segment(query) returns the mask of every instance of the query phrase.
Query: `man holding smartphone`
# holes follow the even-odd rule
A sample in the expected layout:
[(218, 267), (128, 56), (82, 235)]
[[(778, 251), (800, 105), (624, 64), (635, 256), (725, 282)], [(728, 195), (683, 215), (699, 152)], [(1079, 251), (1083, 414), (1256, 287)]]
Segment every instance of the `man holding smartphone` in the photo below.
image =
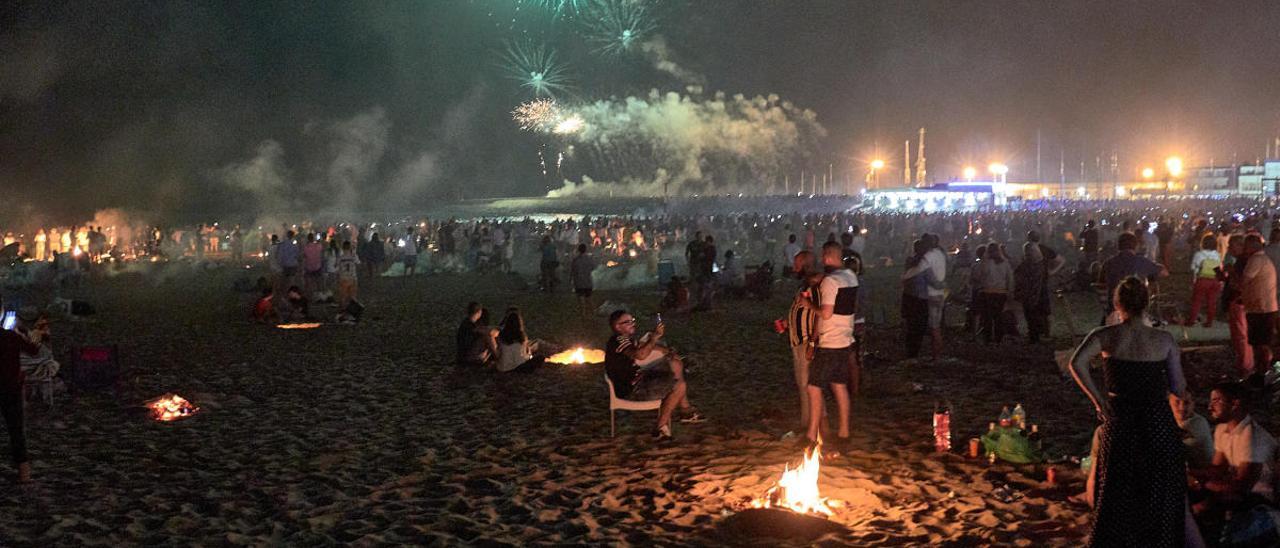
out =
[(605, 365), (606, 373), (613, 384), (616, 397), (636, 401), (662, 400), (655, 437), (659, 441), (667, 441), (672, 438), (670, 422), (675, 409), (679, 407), (685, 415), (680, 422), (689, 423), (703, 422), (704, 418), (693, 407), (688, 400), (682, 359), (668, 348), (659, 344), (665, 333), (665, 325), (659, 322), (653, 331), (635, 340), (636, 320), (628, 311), (619, 309), (610, 314), (609, 322), (613, 335), (605, 346)]

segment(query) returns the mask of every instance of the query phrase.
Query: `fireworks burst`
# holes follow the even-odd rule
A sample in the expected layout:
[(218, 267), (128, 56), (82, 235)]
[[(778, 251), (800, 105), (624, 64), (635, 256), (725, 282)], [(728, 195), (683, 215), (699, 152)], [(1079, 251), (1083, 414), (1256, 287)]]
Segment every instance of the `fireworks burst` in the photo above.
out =
[(529, 89), (537, 97), (554, 97), (556, 93), (568, 92), (570, 82), (565, 65), (557, 62), (554, 50), (544, 46), (525, 43), (513, 43), (508, 46), (503, 58), (503, 67), (508, 77), (519, 82), (521, 87)]
[(577, 113), (566, 117), (557, 122), (553, 128), (552, 132), (559, 135), (567, 135), (576, 133), (582, 130), (585, 124), (583, 119)]
[(560, 110), (555, 100), (543, 98), (525, 102), (512, 111), (512, 117), (522, 130), (536, 132), (545, 132), (553, 130), (557, 125), (560, 118)]
[(629, 52), (656, 28), (643, 0), (596, 0), (582, 16), (585, 27), (585, 37), (596, 53), (606, 56), (620, 56)]

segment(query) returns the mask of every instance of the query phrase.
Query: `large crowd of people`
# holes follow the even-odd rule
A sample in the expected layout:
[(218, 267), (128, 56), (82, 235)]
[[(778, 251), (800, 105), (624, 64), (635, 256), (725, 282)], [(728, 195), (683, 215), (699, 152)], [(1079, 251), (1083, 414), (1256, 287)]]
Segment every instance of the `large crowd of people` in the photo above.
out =
[[(1175, 545), (1201, 538), (1200, 526), (1221, 529), (1259, 503), (1274, 503), (1270, 481), (1276, 441), (1249, 415), (1250, 394), (1265, 388), (1277, 333), (1277, 269), (1280, 265), (1280, 218), (1272, 205), (1253, 201), (1163, 201), (1059, 204), (1054, 209), (928, 213), (854, 209), (812, 213), (708, 212), (642, 216), (588, 216), (580, 218), (416, 219), (390, 223), (313, 223), (247, 230), (204, 225), (185, 230), (115, 227), (48, 228), (4, 237), (18, 263), (74, 260), (75, 269), (116, 268), (132, 260), (259, 260), (268, 265), (252, 315), (262, 322), (309, 320), (357, 321), (361, 312), (360, 288), (378, 278), (466, 272), (499, 272), (536, 277), (536, 289), (555, 293), (565, 273), (580, 316), (607, 315), (605, 369), (618, 398), (662, 401), (654, 436), (663, 443), (672, 439), (671, 420), (699, 423), (703, 416), (691, 405), (682, 357), (663, 342), (667, 326), (661, 322), (639, 335), (636, 317), (623, 309), (596, 311), (592, 298), (601, 274), (617, 267), (666, 284), (663, 312), (687, 315), (714, 308), (723, 296), (767, 295), (777, 273), (797, 284), (779, 331), (787, 333), (798, 397), (797, 439), (838, 453), (849, 449), (851, 403), (860, 391), (865, 334), (886, 324), (868, 295), (900, 295), (902, 353), (907, 360), (947, 362), (947, 337), (966, 336), (990, 345), (1051, 342), (1052, 295), (1059, 290), (1097, 293), (1099, 328), (1083, 339), (1069, 368), (1101, 419), (1087, 501), (1095, 508), (1093, 543)], [(456, 361), (462, 367), (486, 367), (502, 373), (535, 371), (548, 354), (549, 346), (529, 336), (520, 310), (510, 307), (495, 326), (486, 308), (471, 302), (457, 331)], [(1200, 323), (1207, 327), (1226, 321), (1239, 382), (1217, 386), (1207, 405), (1218, 426), (1211, 436), (1187, 389), (1175, 340), (1161, 326)], [(49, 323), (27, 313), (22, 327), (0, 338), (1, 397), (15, 462), (26, 462), (20, 414), (10, 400), (21, 392), (22, 375), (56, 377), (58, 364), (42, 341)], [(1172, 272), (1190, 272), (1193, 286), (1186, 306), (1158, 302), (1159, 283)], [(957, 306), (965, 311), (964, 331), (949, 328), (944, 312)], [(1096, 385), (1088, 369), (1100, 356), (1105, 382)], [(871, 269), (889, 269), (894, 275), (870, 279)]]

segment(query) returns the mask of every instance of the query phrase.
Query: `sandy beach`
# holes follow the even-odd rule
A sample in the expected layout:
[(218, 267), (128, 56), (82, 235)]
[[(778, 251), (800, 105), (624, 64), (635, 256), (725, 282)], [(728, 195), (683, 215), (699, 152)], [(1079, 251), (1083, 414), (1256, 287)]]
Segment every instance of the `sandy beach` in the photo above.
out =
[[(12, 485), (13, 467), (2, 463), (0, 535), (6, 545), (458, 545), (598, 544), (669, 545), (779, 544), (750, 534), (752, 514), (737, 514), (803, 455), (792, 438), (782, 439), (798, 420), (788, 347), (769, 327), (787, 309), (790, 282), (781, 282), (769, 302), (722, 300), (715, 311), (667, 319), (670, 344), (688, 357), (691, 399), (710, 419), (699, 425), (676, 425), (676, 443), (658, 446), (650, 438), (654, 413), (619, 413), (619, 434), (611, 440), (602, 365), (549, 366), (527, 375), (460, 369), (453, 364), (453, 332), (466, 302), (475, 299), (496, 310), (519, 305), (531, 336), (560, 344), (602, 347), (608, 331), (603, 320), (578, 318), (570, 293), (538, 294), (502, 275), (426, 275), (361, 282), (368, 309), (360, 325), (286, 331), (247, 322), (250, 294), (232, 291), (233, 279), (253, 271), (224, 267), (166, 276), (127, 274), (90, 281), (78, 293), (99, 311), (87, 321), (56, 320), (54, 344), (118, 344), (125, 373), (118, 396), (105, 392), (59, 397), (52, 411), (32, 402), (28, 433), (38, 484), (24, 490)], [(961, 456), (969, 438), (982, 434), (1004, 406), (1021, 402), (1045, 436), (1049, 456), (1085, 455), (1095, 418), (1087, 401), (1053, 363), (1053, 347), (1012, 342), (987, 348), (958, 333), (949, 337), (946, 363), (901, 361), (893, 291), (881, 288), (875, 299), (890, 313), (868, 338), (871, 354), (856, 406), (852, 453), (822, 462), (820, 489), (833, 503), (836, 528), (813, 540), (791, 539), (782, 544), (1067, 546), (1078, 544), (1087, 531), (1088, 513), (1065, 500), (1083, 487), (1078, 464), (1057, 463), (1057, 486), (1045, 485), (1045, 465), (990, 464)], [(168, 424), (152, 421), (139, 405), (166, 392), (181, 394), (203, 409), (196, 416)], [(596, 301), (624, 302), (649, 324), (661, 295), (654, 288), (599, 292)], [(1224, 347), (1189, 357), (1188, 375), (1198, 392), (1226, 370)], [(930, 422), (935, 401), (953, 405), (953, 454), (933, 453)], [(867, 277), (873, 287), (892, 288), (897, 269), (878, 269)], [(1061, 314), (1055, 320), (1057, 348), (1070, 345)], [(1094, 312), (1082, 294), (1075, 308), (1083, 326)], [(1012, 498), (992, 494), (1005, 485)]]

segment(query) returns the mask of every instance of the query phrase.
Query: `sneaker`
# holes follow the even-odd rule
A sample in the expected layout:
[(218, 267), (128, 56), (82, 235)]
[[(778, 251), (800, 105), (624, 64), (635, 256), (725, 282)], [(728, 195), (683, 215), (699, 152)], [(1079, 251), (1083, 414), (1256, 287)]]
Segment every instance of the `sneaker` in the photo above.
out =
[(697, 411), (693, 411), (692, 413), (687, 416), (682, 417), (680, 420), (681, 423), (690, 424), (694, 424), (698, 423), (705, 422), (706, 418)]
[(673, 439), (672, 433), (669, 425), (664, 425), (655, 430), (653, 436), (655, 441), (662, 442), (669, 441)]

